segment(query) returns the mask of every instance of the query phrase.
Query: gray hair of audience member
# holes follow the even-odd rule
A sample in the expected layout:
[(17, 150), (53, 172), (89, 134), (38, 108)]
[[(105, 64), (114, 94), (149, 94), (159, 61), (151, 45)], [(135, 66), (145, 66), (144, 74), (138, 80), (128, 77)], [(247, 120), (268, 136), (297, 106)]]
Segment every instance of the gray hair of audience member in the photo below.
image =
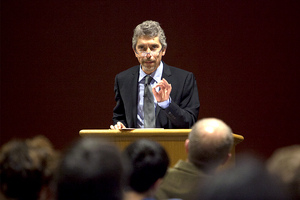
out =
[(40, 135), (29, 139), (24, 140), (20, 139), (13, 139), (3, 145), (0, 151), (0, 163), (1, 191), (6, 197), (14, 199), (38, 199), (43, 186), (49, 186), (49, 184), (52, 179), (60, 157), (60, 152), (54, 149), (51, 142), (44, 136)]
[(221, 120), (214, 118), (205, 118), (195, 123), (188, 137), (189, 141), (188, 148), (188, 158), (190, 162), (191, 162), (201, 169), (212, 168), (216, 167), (222, 163), (224, 159), (226, 159), (228, 154), (230, 151), (233, 144), (233, 137), (231, 128)]
[(82, 199), (94, 200), (98, 199), (121, 200), (123, 196), (122, 193), (123, 163), (121, 157), (121, 153), (115, 145), (104, 140), (98, 137), (86, 137), (88, 136), (80, 138), (67, 149), (58, 168), (56, 183), (56, 196), (58, 200), (73, 199), (71, 200)]
[(266, 165), (267, 169), (270, 174), (274, 175), (280, 179), (287, 188), (291, 194), (295, 199), (300, 199), (300, 145), (290, 145), (292, 146), (288, 146), (280, 148), (274, 151), (274, 152), (271, 157), (267, 160)]
[(167, 170), (169, 163), (169, 158), (164, 148), (157, 142), (150, 140), (146, 139), (142, 139), (134, 142), (129, 145), (125, 148), (123, 152), (124, 156), (128, 159), (128, 161), (131, 165), (132, 171), (129, 177), (129, 185), (131, 189), (137, 192), (142, 193), (148, 191), (159, 178), (163, 178)]
[(149, 20), (148, 21), (144, 21), (144, 22), (136, 26), (136, 27), (134, 30), (134, 32), (132, 40), (132, 47), (135, 51), (136, 49), (136, 45), (139, 38), (143, 36), (147, 36), (151, 38), (157, 37), (157, 35), (162, 46), (162, 49), (166, 49), (167, 47), (166, 37), (164, 31), (161, 27), (159, 23), (155, 21)]

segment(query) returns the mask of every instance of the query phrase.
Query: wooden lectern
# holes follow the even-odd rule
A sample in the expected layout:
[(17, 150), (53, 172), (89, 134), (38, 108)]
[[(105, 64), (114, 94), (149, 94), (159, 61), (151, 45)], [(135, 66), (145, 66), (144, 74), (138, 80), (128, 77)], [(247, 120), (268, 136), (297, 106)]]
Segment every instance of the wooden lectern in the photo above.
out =
[[(109, 140), (119, 146), (122, 151), (127, 145), (136, 140), (144, 138), (156, 141), (160, 143), (166, 150), (169, 156), (170, 160), (170, 166), (173, 166), (179, 159), (186, 160), (187, 156), (184, 145), (185, 141), (186, 140), (191, 129), (134, 129), (120, 130), (98, 129), (84, 129), (79, 132), (80, 136), (97, 136), (102, 137)], [(235, 146), (244, 140), (244, 136), (233, 134), (234, 138), (234, 144), (231, 151), (232, 157), (228, 163), (221, 168), (226, 167), (235, 163)]]

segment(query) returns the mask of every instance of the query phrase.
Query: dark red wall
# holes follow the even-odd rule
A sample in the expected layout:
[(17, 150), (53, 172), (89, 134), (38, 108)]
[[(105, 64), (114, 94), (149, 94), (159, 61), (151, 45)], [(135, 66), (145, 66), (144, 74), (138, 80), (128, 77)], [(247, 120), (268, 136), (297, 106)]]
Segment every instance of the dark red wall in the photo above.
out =
[(56, 148), (62, 148), (73, 139), (79, 136), (78, 130), (92, 128), (109, 128), (111, 121), (114, 104), (114, 94), (113, 90), (114, 78), (117, 73), (138, 63), (131, 49), (131, 39), (134, 27), (145, 20), (152, 19), (160, 22), (166, 34), (168, 45), (167, 53), (163, 60), (168, 64), (191, 71), (195, 74), (199, 88), (201, 105), (199, 118), (214, 117), (222, 119), (230, 125), (234, 132), (245, 136), (245, 141), (238, 146), (237, 152), (249, 151), (265, 157), (269, 156), (276, 148), (300, 142), (299, 127), (299, 93), (300, 89), (299, 68), (299, 18), (299, 1), (187, 1), (176, 0), (128, 1), (115, 0), (31, 1), (1, 0), (1, 145), (14, 137), (31, 137), (38, 134), (44, 134), (53, 142)]

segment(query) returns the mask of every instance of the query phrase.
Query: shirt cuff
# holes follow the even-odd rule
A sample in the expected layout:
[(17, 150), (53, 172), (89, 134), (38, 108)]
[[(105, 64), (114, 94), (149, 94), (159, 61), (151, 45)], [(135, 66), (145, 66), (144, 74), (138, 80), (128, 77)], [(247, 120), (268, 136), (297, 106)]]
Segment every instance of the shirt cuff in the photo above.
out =
[(167, 100), (162, 102), (158, 102), (159, 107), (164, 108), (162, 109), (166, 109), (169, 105), (171, 102), (171, 98), (170, 98)]

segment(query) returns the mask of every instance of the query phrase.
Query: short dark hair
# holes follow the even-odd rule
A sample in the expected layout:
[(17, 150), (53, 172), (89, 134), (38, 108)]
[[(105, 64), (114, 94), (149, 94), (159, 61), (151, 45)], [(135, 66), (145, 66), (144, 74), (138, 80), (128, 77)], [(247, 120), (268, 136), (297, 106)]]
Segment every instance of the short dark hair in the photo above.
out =
[(123, 153), (128, 160), (132, 167), (132, 171), (129, 178), (129, 187), (133, 190), (140, 193), (148, 191), (155, 182), (160, 178), (164, 177), (168, 167), (169, 163), (169, 158), (164, 148), (157, 142), (150, 140), (146, 139), (142, 139), (134, 142), (125, 148)]
[(118, 200), (122, 199), (122, 185), (123, 165), (119, 149), (114, 145), (100, 138), (94, 137), (82, 137), (66, 151), (61, 163), (59, 165), (57, 177), (57, 200), (70, 199), (87, 199), (91, 200), (98, 199), (105, 199)]

